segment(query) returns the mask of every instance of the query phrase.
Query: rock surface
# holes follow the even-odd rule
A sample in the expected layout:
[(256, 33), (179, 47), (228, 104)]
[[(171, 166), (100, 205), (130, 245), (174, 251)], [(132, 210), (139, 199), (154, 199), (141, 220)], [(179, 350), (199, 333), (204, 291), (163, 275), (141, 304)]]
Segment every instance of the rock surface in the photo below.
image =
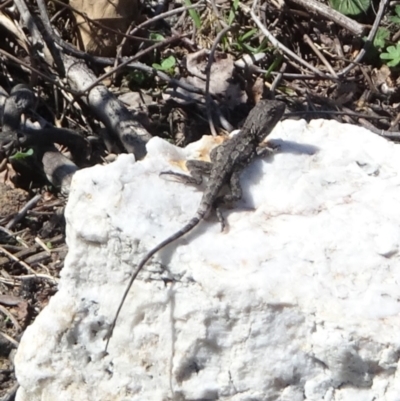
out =
[(83, 170), (75, 174), (66, 213), (69, 251), (57, 293), (22, 338), (15, 362), (20, 386), (16, 401), (70, 401), (74, 400), (113, 401), (165, 400), (294, 401), (307, 400), (400, 401), (400, 286), (399, 250), (400, 236), (400, 147), (363, 129), (330, 121), (317, 120), (308, 125), (304, 122), (286, 120), (270, 136), (282, 147), (274, 157), (255, 161), (242, 175), (243, 198), (232, 210), (224, 209), (230, 229), (224, 234), (213, 215), (190, 234), (156, 255), (134, 283), (111, 340), (108, 355), (104, 354), (104, 337), (131, 272), (145, 252), (179, 228), (192, 217), (201, 197), (198, 189), (159, 176), (159, 171), (183, 169), (185, 158), (205, 158), (208, 149), (219, 140), (207, 137), (185, 149), (179, 149), (156, 137), (148, 143), (148, 157), (136, 164), (132, 156), (122, 155), (111, 165)]

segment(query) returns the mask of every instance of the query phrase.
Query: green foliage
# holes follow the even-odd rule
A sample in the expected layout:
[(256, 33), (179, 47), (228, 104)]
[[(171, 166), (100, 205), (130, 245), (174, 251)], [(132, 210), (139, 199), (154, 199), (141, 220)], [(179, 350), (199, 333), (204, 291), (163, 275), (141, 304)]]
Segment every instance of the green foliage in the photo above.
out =
[(228, 18), (228, 25), (232, 25), (233, 21), (234, 21), (236, 12), (239, 6), (239, 0), (234, 0), (232, 5), (232, 9), (231, 7)]
[(269, 67), (264, 75), (264, 79), (268, 79), (272, 71), (276, 71), (279, 67), (281, 64), (284, 56), (279, 53), (277, 53), (273, 60), (272, 64)]
[[(393, 45), (388, 46), (390, 37), (390, 33), (388, 29), (384, 28), (379, 28), (373, 43), (375, 49), (381, 50), (380, 59), (386, 62), (387, 66), (392, 67), (396, 67), (400, 65), (400, 43)], [(395, 14), (388, 17), (391, 22), (400, 25), (400, 5), (397, 5), (394, 10)]]
[(397, 43), (396, 46), (389, 46), (386, 48), (386, 52), (381, 54), (380, 57), (383, 60), (391, 60), (386, 64), (390, 67), (395, 67), (399, 65), (400, 63), (400, 43)]
[(175, 57), (171, 55), (171, 56), (168, 57), (162, 60), (161, 64), (156, 63), (152, 64), (152, 67), (158, 70), (160, 70), (169, 73), (173, 73), (175, 65), (176, 65), (176, 61)]
[(164, 36), (158, 33), (150, 33), (149, 38), (150, 39), (156, 41), (162, 41), (166, 38)]
[(250, 43), (251, 41), (258, 32), (258, 29), (255, 28), (242, 34), (238, 37), (236, 42), (233, 43), (233, 46), (235, 46), (237, 50), (242, 51), (246, 51), (247, 53), (254, 54), (258, 53), (263, 52), (268, 48), (268, 40), (264, 39), (258, 47), (253, 47)]
[[(200, 29), (201, 27), (201, 21), (200, 17), (198, 13), (195, 9), (189, 9), (188, 12), (194, 23), (197, 29)], [(184, 0), (185, 5), (187, 6), (191, 6), (192, 4), (190, 0)]]
[(34, 153), (33, 149), (29, 149), (25, 152), (18, 152), (14, 154), (14, 155), (10, 157), (11, 160), (16, 161), (23, 161), (28, 158), (32, 156)]
[(400, 5), (396, 5), (395, 8), (395, 14), (397, 15), (390, 16), (389, 19), (392, 22), (400, 25)]
[(371, 4), (371, 0), (330, 0), (330, 5), (336, 10), (345, 15), (350, 16), (356, 16), (363, 13), (367, 12)]
[(378, 30), (375, 37), (373, 42), (373, 46), (378, 49), (382, 49), (385, 47), (387, 39), (390, 37), (390, 32), (385, 28), (378, 28)]

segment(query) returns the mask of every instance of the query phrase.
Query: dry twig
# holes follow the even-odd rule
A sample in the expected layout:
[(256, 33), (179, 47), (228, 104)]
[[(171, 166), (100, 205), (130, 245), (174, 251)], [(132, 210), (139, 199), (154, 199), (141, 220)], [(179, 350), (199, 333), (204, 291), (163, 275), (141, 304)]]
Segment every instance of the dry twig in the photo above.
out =
[(351, 32), (355, 35), (361, 37), (364, 33), (366, 29), (364, 26), (358, 23), (354, 20), (349, 18), (328, 6), (318, 1), (314, 0), (289, 0), (302, 6), (331, 20), (340, 25)]
[(10, 312), (4, 306), (0, 305), (0, 311), (8, 317), (15, 327), (18, 332), (20, 332), (22, 328), (21, 327), (18, 322)]
[(28, 211), (29, 210), (35, 206), (40, 200), (41, 199), (41, 195), (39, 194), (37, 195), (36, 195), (26, 203), (26, 204), (15, 216), (6, 226), (6, 228), (10, 230), (25, 216)]
[(360, 63), (365, 55), (368, 48), (373, 41), (378, 30), (380, 23), (389, 0), (381, 0), (379, 6), (374, 23), (365, 43), (363, 48), (351, 64), (337, 73), (338, 77), (343, 77), (349, 73), (358, 63)]
[(312, 71), (318, 75), (326, 79), (336, 80), (336, 78), (330, 75), (325, 74), (315, 67), (302, 59), (291, 50), (278, 41), (268, 30), (260, 20), (250, 8), (246, 5), (242, 3), (238, 3), (244, 12), (248, 13), (256, 24), (271, 43), (272, 45), (285, 54), (295, 60), (300, 64)]
[(206, 84), (205, 91), (206, 99), (207, 113), (208, 121), (212, 135), (216, 137), (217, 133), (213, 121), (211, 109), (212, 105), (212, 101), (209, 90), (210, 90), (210, 82), (211, 66), (213, 62), (214, 58), (214, 54), (217, 46), (221, 40), (224, 35), (231, 29), (231, 26), (228, 26), (221, 30), (218, 34), (214, 41), (213, 45), (210, 51), (206, 67)]

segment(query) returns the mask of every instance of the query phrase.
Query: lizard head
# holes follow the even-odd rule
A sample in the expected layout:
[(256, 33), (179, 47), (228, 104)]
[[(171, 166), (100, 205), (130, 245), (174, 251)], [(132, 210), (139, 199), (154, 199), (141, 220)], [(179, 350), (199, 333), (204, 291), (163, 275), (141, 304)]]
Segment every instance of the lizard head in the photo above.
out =
[(279, 121), (283, 115), (285, 109), (285, 105), (283, 102), (274, 100), (261, 100), (250, 112), (245, 124), (242, 129), (248, 129), (254, 136), (258, 143), (262, 142), (271, 132), (275, 126)]

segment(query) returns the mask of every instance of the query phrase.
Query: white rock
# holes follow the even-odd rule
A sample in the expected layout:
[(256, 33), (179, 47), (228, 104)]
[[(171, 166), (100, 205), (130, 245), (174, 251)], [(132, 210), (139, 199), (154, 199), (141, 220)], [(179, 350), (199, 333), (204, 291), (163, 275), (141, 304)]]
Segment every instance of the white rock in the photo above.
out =
[(317, 120), (308, 125), (304, 121), (287, 121), (277, 127), (272, 136), (282, 149), (272, 158), (256, 161), (242, 173), (243, 199), (231, 210), (223, 210), (231, 230), (223, 234), (214, 216), (184, 238), (160, 252), (146, 267), (132, 287), (111, 340), (108, 355), (104, 355), (105, 337), (130, 274), (144, 253), (178, 229), (193, 216), (202, 194), (198, 189), (159, 176), (159, 171), (180, 170), (186, 157), (202, 157), (216, 139), (206, 138), (182, 151), (156, 137), (148, 143), (148, 157), (135, 164), (132, 156), (122, 155), (112, 165), (82, 170), (75, 175), (66, 213), (69, 251), (62, 274), (59, 291), (23, 336), (16, 358), (16, 371), (20, 386), (16, 401), (70, 401), (74, 400), (113, 401), (165, 400), (294, 401), (307, 400), (400, 401), (400, 301), (399, 234), (400, 218), (400, 147), (363, 129), (330, 121)]

